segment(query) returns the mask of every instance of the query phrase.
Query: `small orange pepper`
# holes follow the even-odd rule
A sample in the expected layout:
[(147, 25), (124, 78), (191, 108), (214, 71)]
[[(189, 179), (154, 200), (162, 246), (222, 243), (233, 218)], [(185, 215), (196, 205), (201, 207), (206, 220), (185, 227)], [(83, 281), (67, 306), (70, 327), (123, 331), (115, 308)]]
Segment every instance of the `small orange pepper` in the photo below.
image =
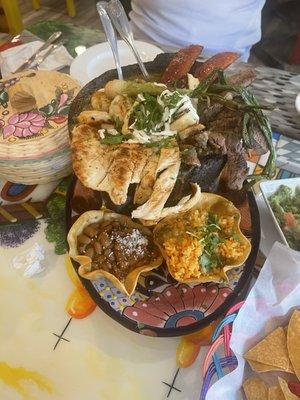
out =
[(66, 310), (69, 315), (73, 318), (80, 319), (87, 317), (89, 315), (95, 310), (96, 306), (95, 302), (91, 298), (85, 289), (81, 288), (81, 289), (76, 288), (72, 293), (69, 298), (66, 305)]
[(199, 345), (205, 346), (209, 345), (211, 341), (211, 337), (215, 329), (217, 322), (214, 322), (209, 325), (203, 328), (199, 331), (189, 335), (185, 336), (186, 339), (196, 344), (201, 344)]
[(199, 353), (201, 347), (199, 343), (195, 343), (191, 341), (189, 341), (186, 337), (182, 337), (180, 342), (177, 348), (176, 357), (177, 366), (181, 368), (186, 368), (192, 365), (196, 359)]
[(84, 289), (82, 284), (74, 268), (70, 258), (71, 257), (67, 256), (66, 259), (65, 263), (67, 271), (67, 273), (73, 284), (79, 289)]

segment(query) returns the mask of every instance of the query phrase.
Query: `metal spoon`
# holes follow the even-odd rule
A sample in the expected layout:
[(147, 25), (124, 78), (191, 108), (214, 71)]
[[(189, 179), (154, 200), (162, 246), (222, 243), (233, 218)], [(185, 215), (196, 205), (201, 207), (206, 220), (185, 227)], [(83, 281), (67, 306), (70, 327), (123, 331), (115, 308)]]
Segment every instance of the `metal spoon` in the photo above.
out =
[(121, 80), (123, 80), (123, 75), (118, 51), (117, 40), (114, 28), (112, 24), (109, 16), (106, 9), (107, 5), (107, 1), (101, 1), (97, 2), (96, 7), (98, 12), (104, 29), (108, 43), (109, 43), (112, 51), (116, 66), (118, 77)]
[(145, 78), (149, 80), (149, 75), (141, 58), (135, 46), (134, 40), (132, 32), (127, 16), (123, 7), (119, 0), (110, 0), (107, 4), (106, 9), (109, 16), (115, 28), (118, 32), (122, 38), (129, 46), (132, 50), (138, 63), (142, 73)]

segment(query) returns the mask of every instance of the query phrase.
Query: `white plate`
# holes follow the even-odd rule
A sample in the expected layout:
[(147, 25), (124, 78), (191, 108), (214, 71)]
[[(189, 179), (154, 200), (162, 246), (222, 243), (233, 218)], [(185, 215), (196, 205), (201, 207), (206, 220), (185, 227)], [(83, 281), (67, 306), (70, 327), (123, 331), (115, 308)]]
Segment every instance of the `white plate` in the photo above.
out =
[[(295, 178), (283, 179), (276, 180), (266, 181), (260, 183), (260, 187), (266, 206), (273, 223), (272, 225), (266, 225), (266, 222), (261, 221), (262, 226), (266, 227), (267, 231), (267, 235), (272, 235), (275, 233), (270, 231), (276, 228), (276, 232), (280, 238), (280, 241), (286, 245), (289, 246), (285, 237), (279, 225), (268, 200), (271, 195), (282, 185), (285, 185), (291, 188), (294, 192), (296, 187), (300, 184), (300, 177)], [(266, 253), (262, 250), (264, 254)], [(269, 242), (269, 236), (268, 239)]]
[[(79, 81), (84, 85), (96, 77), (107, 71), (115, 68), (115, 65), (112, 53), (108, 42), (104, 42), (93, 46), (89, 48), (83, 53), (77, 56), (72, 63), (70, 67), (70, 75)], [(151, 44), (140, 41), (135, 41), (137, 49), (141, 57), (144, 62), (151, 61), (159, 54), (163, 52), (161, 49)], [(121, 66), (131, 65), (136, 63), (136, 60), (132, 52), (124, 41), (118, 41), (119, 57), (120, 55)]]

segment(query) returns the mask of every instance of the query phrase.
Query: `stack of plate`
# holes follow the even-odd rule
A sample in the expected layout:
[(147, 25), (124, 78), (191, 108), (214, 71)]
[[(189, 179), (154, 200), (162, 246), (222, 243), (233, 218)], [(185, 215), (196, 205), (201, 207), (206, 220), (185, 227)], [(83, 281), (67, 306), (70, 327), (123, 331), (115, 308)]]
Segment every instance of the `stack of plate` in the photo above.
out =
[(0, 82), (0, 177), (13, 182), (27, 184), (36, 184), (45, 183), (56, 180), (67, 175), (71, 172), (71, 163), (67, 119), (70, 104), (79, 90), (79, 84), (69, 76), (55, 71), (26, 71), (8, 77)]

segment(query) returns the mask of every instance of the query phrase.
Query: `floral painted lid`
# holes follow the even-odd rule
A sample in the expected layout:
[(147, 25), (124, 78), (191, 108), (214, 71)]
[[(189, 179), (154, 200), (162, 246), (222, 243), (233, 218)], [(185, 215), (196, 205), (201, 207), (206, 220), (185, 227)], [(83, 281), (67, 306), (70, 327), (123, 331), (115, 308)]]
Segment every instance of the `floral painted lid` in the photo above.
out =
[(36, 71), (30, 70), (15, 74), (10, 76), (0, 81), (0, 159), (19, 159), (35, 157), (41, 154), (49, 154), (57, 149), (68, 145), (68, 140), (67, 117), (70, 105), (75, 96), (80, 88), (77, 82), (67, 75), (56, 71)]

